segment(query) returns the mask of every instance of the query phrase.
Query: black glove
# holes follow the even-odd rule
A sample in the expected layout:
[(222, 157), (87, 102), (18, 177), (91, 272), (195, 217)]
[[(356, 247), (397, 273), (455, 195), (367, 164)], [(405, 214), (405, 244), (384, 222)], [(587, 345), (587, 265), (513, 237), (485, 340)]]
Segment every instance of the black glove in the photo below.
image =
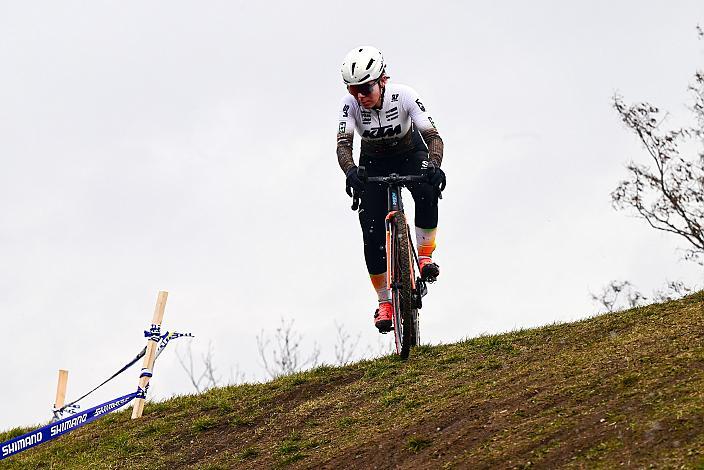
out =
[(446, 183), (446, 177), (444, 172), (441, 168), (434, 166), (434, 163), (429, 163), (426, 173), (428, 180), (429, 184), (436, 188), (437, 192), (439, 193), (445, 189)]
[(349, 196), (352, 197), (352, 193), (351, 189), (355, 189), (355, 192), (359, 193), (363, 192), (364, 188), (364, 183), (358, 175), (358, 166), (354, 166), (346, 172), (346, 191)]

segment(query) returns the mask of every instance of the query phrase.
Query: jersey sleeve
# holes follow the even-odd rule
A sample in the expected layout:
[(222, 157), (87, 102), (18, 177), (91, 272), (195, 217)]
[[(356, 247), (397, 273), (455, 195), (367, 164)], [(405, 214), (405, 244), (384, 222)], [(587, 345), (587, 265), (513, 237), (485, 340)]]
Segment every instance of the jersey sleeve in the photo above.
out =
[(356, 123), (356, 117), (355, 109), (356, 103), (351, 95), (350, 95), (343, 98), (339, 106), (338, 121), (338, 136), (344, 134), (349, 134), (353, 135)]
[(429, 159), (436, 167), (440, 167), (443, 159), (444, 147), (443, 141), (438, 132), (435, 124), (431, 116), (415, 90), (409, 87), (405, 87), (406, 91), (404, 94), (403, 104), (413, 123), (419, 131), (428, 147)]
[(436, 130), (437, 129), (433, 120), (417, 92), (412, 87), (405, 87), (406, 89), (404, 96), (403, 104), (417, 129), (422, 133), (425, 131), (432, 129)]
[(340, 105), (338, 119), (337, 146), (337, 156), (340, 167), (345, 173), (351, 168), (355, 166), (352, 149), (353, 143), (354, 131), (356, 122), (355, 115), (356, 115), (354, 107), (356, 103), (351, 100), (355, 100), (351, 96), (343, 98)]

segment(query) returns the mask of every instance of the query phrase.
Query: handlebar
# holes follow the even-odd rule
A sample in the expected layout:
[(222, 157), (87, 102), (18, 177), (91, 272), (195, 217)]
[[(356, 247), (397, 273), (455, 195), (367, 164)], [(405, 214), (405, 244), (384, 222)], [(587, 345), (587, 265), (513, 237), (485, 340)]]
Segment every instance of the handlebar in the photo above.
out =
[(370, 177), (365, 180), (369, 182), (373, 182), (384, 183), (390, 185), (404, 185), (404, 183), (413, 182), (425, 182), (428, 180), (427, 176), (413, 175), (409, 175), (403, 176), (395, 174), (392, 174), (388, 176), (374, 177)]
[[(391, 173), (389, 176), (367, 177), (366, 169), (363, 165), (357, 168), (357, 175), (363, 182), (382, 183), (390, 186), (392, 185), (403, 186), (407, 183), (418, 182), (428, 182), (428, 175), (399, 175), (395, 173)], [(353, 203), (351, 209), (355, 211), (359, 208), (359, 205), (361, 193), (360, 193), (353, 189)], [(438, 190), (437, 195), (439, 199), (442, 199), (442, 194)]]
[(392, 173), (388, 176), (370, 177), (367, 176), (366, 168), (363, 165), (357, 168), (357, 176), (364, 182), (383, 183), (389, 185), (397, 185), (402, 186), (406, 183), (415, 182), (424, 182), (428, 181), (428, 175), (400, 175), (396, 173)]

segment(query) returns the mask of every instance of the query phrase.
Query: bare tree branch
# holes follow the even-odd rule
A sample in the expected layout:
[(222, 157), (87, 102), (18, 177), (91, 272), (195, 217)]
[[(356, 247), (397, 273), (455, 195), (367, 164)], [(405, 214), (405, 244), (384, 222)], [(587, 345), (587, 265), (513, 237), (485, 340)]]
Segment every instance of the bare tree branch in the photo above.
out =
[[(184, 358), (180, 352), (180, 348), (176, 347), (176, 355), (179, 363), (188, 377), (196, 392), (200, 393), (212, 388), (225, 385), (216, 373), (216, 369), (214, 363), (214, 347), (209, 343), (207, 353), (201, 356), (202, 372), (198, 373), (194, 364), (191, 340), (187, 344), (187, 351)], [(237, 378), (239, 382), (234, 381), (234, 375), (232, 383), (239, 383), (244, 381), (244, 374), (238, 373)]]
[(654, 292), (653, 300), (659, 303), (674, 300), (685, 296), (693, 292), (693, 288), (686, 286), (682, 281), (668, 281), (665, 287)]
[(345, 365), (350, 363), (358, 345), (361, 335), (358, 333), (353, 339), (351, 336), (343, 325), (336, 322), (335, 323), (337, 335), (337, 340), (334, 348), (335, 352), (336, 364), (341, 365)]
[(621, 281), (613, 280), (606, 286), (602, 290), (599, 294), (590, 293), (592, 299), (606, 310), (606, 312), (612, 312), (626, 308), (633, 308), (644, 304), (648, 299), (642, 293), (635, 289), (633, 285), (628, 281)]
[[(612, 312), (644, 305), (649, 302), (649, 298), (639, 292), (631, 282), (614, 280), (602, 289), (601, 293), (597, 294), (590, 294), (593, 301), (594, 301), (608, 312)], [(696, 286), (687, 286), (681, 281), (668, 281), (663, 288), (654, 290), (650, 302), (655, 303), (660, 303), (678, 299), (698, 290)]]
[(303, 370), (317, 365), (320, 351), (318, 346), (315, 342), (309, 355), (302, 357), (301, 345), (302, 335), (293, 329), (294, 320), (287, 321), (281, 318), (280, 325), (275, 331), (272, 339), (263, 331), (256, 337), (258, 350), (264, 368), (269, 376), (274, 378)]
[(246, 379), (246, 374), (240, 370), (239, 364), (234, 367), (230, 367), (229, 384), (233, 385), (245, 383)]
[(202, 362), (204, 367), (203, 376), (205, 380), (205, 390), (221, 385), (221, 381), (219, 377), (216, 377), (216, 373), (213, 358), (213, 350), (212, 343), (209, 343), (208, 350), (206, 354), (202, 356)]
[[(614, 107), (627, 127), (636, 134), (650, 156), (655, 169), (632, 162), (626, 167), (631, 177), (621, 182), (611, 194), (613, 206), (620, 210), (632, 209), (653, 228), (675, 234), (688, 242), (689, 246), (685, 254), (685, 259), (704, 265), (704, 152), (700, 151), (698, 158), (686, 158), (679, 149), (684, 142), (693, 139), (701, 145), (704, 141), (704, 74), (698, 71), (695, 75), (695, 83), (688, 88), (694, 96), (694, 105), (690, 108), (695, 117), (696, 125), (663, 132), (660, 127), (665, 118), (659, 120), (660, 110), (647, 103), (638, 103), (627, 106), (619, 95), (613, 98)], [(702, 29), (698, 27), (698, 35), (703, 38)]]
[(188, 341), (186, 348), (187, 348), (187, 352), (185, 358), (181, 356), (180, 350), (180, 346), (176, 348), (176, 355), (179, 363), (184, 371), (188, 377), (195, 390), (200, 393), (202, 391), (200, 387), (204, 375), (202, 374), (196, 378), (196, 374), (193, 362), (192, 345), (192, 341)]

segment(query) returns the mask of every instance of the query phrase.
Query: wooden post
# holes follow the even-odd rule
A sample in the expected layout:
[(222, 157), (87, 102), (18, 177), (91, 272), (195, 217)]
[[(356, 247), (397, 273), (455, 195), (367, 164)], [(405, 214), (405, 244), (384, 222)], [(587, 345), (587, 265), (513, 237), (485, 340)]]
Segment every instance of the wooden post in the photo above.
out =
[(65, 403), (68, 375), (68, 371), (66, 370), (60, 369), (59, 372), (55, 402), (54, 409), (57, 410), (63, 407)]
[[(142, 372), (146, 371), (150, 374), (153, 369), (158, 345), (158, 341), (154, 341), (150, 339), (147, 342), (147, 347), (143, 362)], [(163, 319), (168, 292), (160, 291), (158, 297), (153, 316), (152, 325), (161, 326)], [(144, 398), (136, 398), (133, 406), (132, 419), (136, 419), (141, 417), (144, 409)], [(151, 376), (140, 374), (139, 385), (140, 389), (145, 389)]]

